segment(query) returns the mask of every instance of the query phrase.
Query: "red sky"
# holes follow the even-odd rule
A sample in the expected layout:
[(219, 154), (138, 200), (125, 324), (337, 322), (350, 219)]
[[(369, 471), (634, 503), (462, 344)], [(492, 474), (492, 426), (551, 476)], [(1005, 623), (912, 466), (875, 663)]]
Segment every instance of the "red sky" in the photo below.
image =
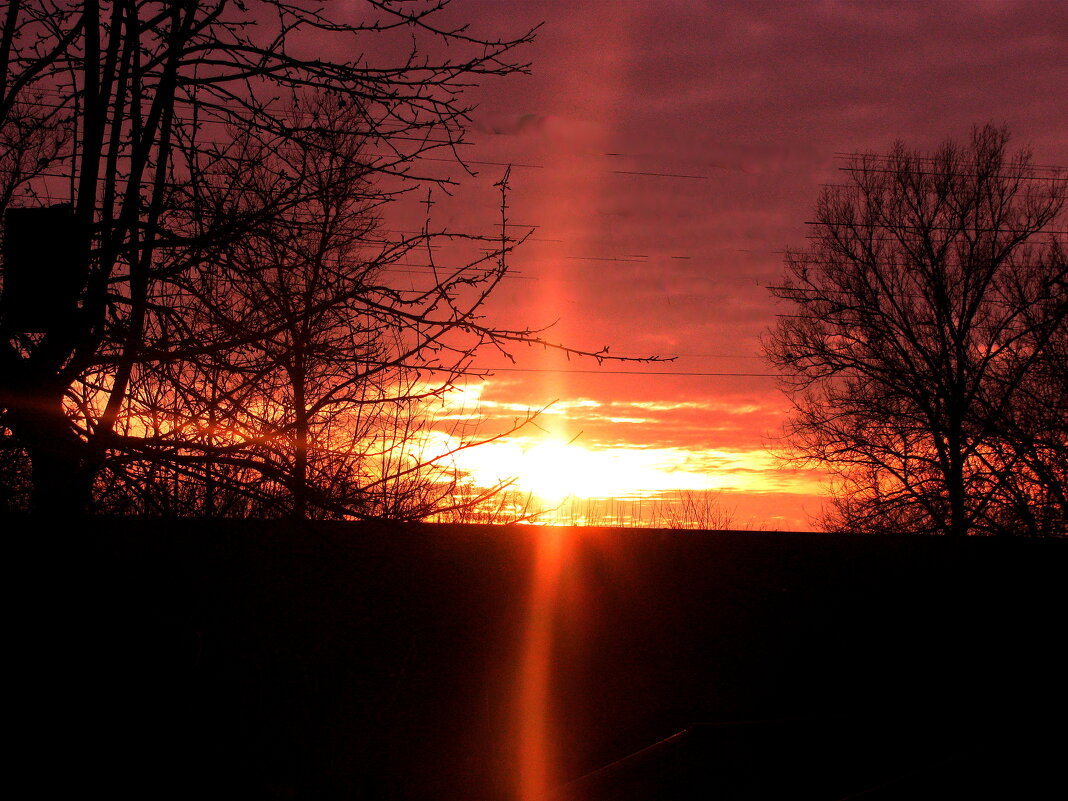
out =
[[(780, 427), (786, 404), (768, 374), (757, 342), (777, 311), (765, 286), (780, 279), (783, 249), (802, 246), (820, 184), (838, 179), (836, 153), (887, 149), (897, 138), (926, 149), (949, 137), (964, 139), (975, 124), (1008, 124), (1017, 146), (1031, 146), (1038, 164), (1068, 164), (1068, 3), (1056, 0), (1025, 2), (687, 2), (666, 0), (545, 2), (458, 0), (449, 13), (470, 19), (478, 32), (514, 36), (543, 21), (535, 43), (522, 53), (533, 74), (486, 82), (471, 98), (478, 102), (468, 159), (513, 164), (509, 219), (533, 227), (531, 239), (511, 259), (516, 275), (502, 287), (493, 306), (506, 324), (555, 324), (550, 338), (617, 353), (677, 355), (672, 364), (637, 366), (556, 361), (541, 353), (518, 349), (516, 366), (489, 354), (483, 364), (520, 369), (497, 372), (481, 390), (485, 432), (524, 409), (559, 401), (522, 447), (550, 434), (610, 456), (626, 471), (622, 450), (640, 451), (684, 488), (703, 473), (736, 513), (734, 524), (789, 529), (810, 527), (808, 515), (819, 511), (817, 476), (780, 471), (764, 450)], [(472, 163), (479, 176), (462, 180), (453, 200), (436, 206), (437, 223), (491, 231), (498, 214), (493, 187), (503, 168)], [(592, 461), (585, 469), (596, 473), (606, 462)]]

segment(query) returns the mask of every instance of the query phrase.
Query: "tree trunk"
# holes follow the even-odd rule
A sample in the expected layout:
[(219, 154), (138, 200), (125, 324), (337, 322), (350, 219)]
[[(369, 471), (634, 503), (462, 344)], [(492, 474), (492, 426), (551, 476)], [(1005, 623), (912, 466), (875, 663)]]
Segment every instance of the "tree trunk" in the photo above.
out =
[(19, 394), (10, 409), (11, 428), (17, 439), (25, 448), (31, 464), (31, 486), (30, 509), (36, 515), (55, 517), (74, 517), (86, 514), (89, 507), (95, 470), (89, 458), (88, 445), (72, 430), (70, 421), (62, 409), (62, 393), (38, 390)]
[(308, 515), (308, 468), (309, 422), (306, 401), (305, 373), (302, 366), (291, 372), (295, 421), (293, 480), (292, 492), (293, 496), (292, 516), (297, 519), (306, 519)]
[(951, 442), (950, 446), (948, 475), (946, 477), (946, 485), (950, 509), (950, 516), (947, 534), (954, 537), (965, 537), (968, 533), (968, 526), (964, 479), (964, 469), (963, 458), (959, 442)]

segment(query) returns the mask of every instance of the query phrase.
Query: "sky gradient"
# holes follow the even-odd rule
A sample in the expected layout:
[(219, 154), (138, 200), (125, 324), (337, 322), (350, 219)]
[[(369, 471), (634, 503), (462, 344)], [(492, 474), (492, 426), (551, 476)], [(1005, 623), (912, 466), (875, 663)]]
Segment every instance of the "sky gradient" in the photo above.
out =
[[(617, 354), (677, 356), (670, 364), (636, 365), (567, 361), (537, 350), (517, 349), (515, 364), (487, 352), (479, 364), (500, 369), (481, 386), (467, 388), (464, 410), (477, 398), (487, 435), (525, 411), (553, 405), (519, 437), (472, 456), (465, 465), (489, 475), (533, 452), (527, 472), (543, 471), (548, 440), (559, 463), (583, 462), (573, 479), (600, 474), (602, 490), (615, 479), (623, 494), (637, 489), (716, 489), (737, 527), (809, 528), (821, 505), (819, 473), (784, 469), (768, 454), (788, 409), (758, 343), (778, 311), (766, 287), (781, 279), (783, 249), (802, 247), (820, 185), (839, 180), (840, 153), (887, 150), (896, 139), (926, 150), (949, 138), (963, 139), (984, 122), (1010, 126), (1015, 147), (1031, 147), (1037, 164), (1068, 164), (1068, 3), (1060, 2), (679, 2), (456, 2), (448, 13), (471, 19), (479, 32), (515, 36), (542, 22), (535, 43), (522, 52), (532, 74), (487, 82), (470, 96), (478, 103), (466, 156), (479, 175), (461, 179), (452, 199), (441, 198), (434, 209), (436, 224), (489, 231), (500, 220), (494, 183), (512, 163), (508, 219), (531, 237), (512, 257), (514, 275), (499, 289), (493, 308), (503, 324), (553, 325), (548, 338)], [(559, 449), (575, 437), (574, 445), (599, 456)]]

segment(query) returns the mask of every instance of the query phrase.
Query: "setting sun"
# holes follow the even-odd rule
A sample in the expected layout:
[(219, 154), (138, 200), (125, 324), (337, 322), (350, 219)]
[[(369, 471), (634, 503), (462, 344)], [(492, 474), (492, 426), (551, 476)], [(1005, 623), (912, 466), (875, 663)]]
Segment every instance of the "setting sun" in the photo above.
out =
[(547, 503), (554, 504), (569, 498), (603, 498), (622, 499), (672, 491), (748, 492), (812, 492), (815, 479), (810, 475), (794, 476), (774, 472), (770, 457), (763, 451), (686, 450), (674, 448), (645, 448), (598, 446), (587, 447), (575, 440), (517, 436), (457, 453), (457, 465), (478, 486), (487, 487), (510, 481), (512, 488), (522, 494), (530, 494)]
[(521, 492), (531, 493), (548, 502), (557, 502), (569, 496), (592, 497), (616, 494), (628, 484), (628, 471), (618, 458), (614, 460), (602, 454), (590, 451), (577, 444), (556, 440), (495, 443), (467, 452), (464, 456), (463, 465), (477, 484), (491, 486), (502, 481), (514, 480), (514, 487)]
[(595, 458), (590, 452), (577, 445), (549, 441), (522, 451), (515, 464), (519, 471), (517, 485), (547, 501), (557, 501), (574, 494), (583, 495), (596, 494), (612, 484), (610, 476), (600, 475), (594, 469)]

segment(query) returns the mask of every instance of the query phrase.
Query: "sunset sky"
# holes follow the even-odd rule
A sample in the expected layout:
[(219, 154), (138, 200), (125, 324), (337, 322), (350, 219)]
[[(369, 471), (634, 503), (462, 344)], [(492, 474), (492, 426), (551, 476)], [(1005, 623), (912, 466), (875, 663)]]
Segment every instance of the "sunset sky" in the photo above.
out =
[(922, 149), (969, 136), (973, 124), (1008, 124), (1015, 146), (1031, 146), (1038, 164), (1068, 164), (1068, 3), (1055, 0), (1024, 2), (671, 2), (667, 0), (479, 3), (459, 1), (449, 11), (472, 20), (478, 31), (514, 36), (543, 21), (535, 43), (522, 52), (532, 74), (487, 82), (470, 97), (478, 103), (466, 156), (479, 175), (462, 179), (451, 200), (441, 197), (434, 210), (437, 224), (489, 231), (499, 218), (493, 184), (512, 163), (508, 219), (532, 235), (511, 260), (515, 274), (498, 292), (493, 308), (504, 324), (554, 325), (548, 338), (617, 354), (678, 356), (672, 363), (643, 365), (564, 361), (537, 350), (517, 349), (515, 364), (487, 352), (480, 365), (499, 369), (483, 385), (467, 387), (465, 404), (480, 398), (481, 433), (492, 433), (524, 411), (554, 404), (517, 437), (468, 454), (463, 464), (485, 477), (511, 472), (553, 498), (567, 482), (581, 495), (714, 488), (738, 527), (809, 528), (821, 505), (819, 473), (783, 470), (768, 452), (783, 420), (786, 404), (760, 355), (759, 336), (775, 319), (776, 307), (765, 287), (781, 279), (783, 249), (802, 246), (820, 184), (840, 179), (838, 154), (861, 150), (885, 151), (897, 138)]

